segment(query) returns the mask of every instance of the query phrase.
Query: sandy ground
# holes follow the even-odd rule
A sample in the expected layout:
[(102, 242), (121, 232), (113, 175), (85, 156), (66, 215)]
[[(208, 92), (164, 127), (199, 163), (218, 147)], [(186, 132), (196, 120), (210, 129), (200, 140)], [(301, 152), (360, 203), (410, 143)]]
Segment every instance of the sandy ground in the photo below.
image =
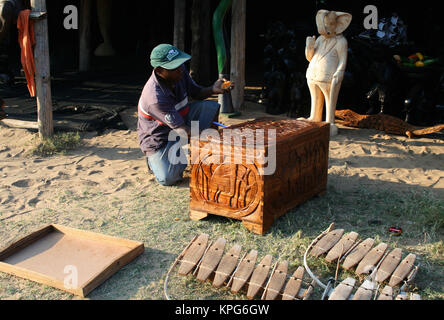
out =
[[(110, 198), (119, 193), (125, 192), (125, 187), (130, 185), (142, 188), (154, 183), (154, 177), (146, 174), (146, 163), (137, 143), (136, 120), (134, 110), (129, 110), (122, 116), (130, 129), (126, 131), (110, 130), (99, 136), (95, 133), (85, 133), (84, 138), (84, 146), (66, 155), (46, 158), (31, 158), (25, 155), (32, 146), (31, 141), (34, 135), (26, 130), (0, 127), (0, 221), (19, 215), (48, 208), (56, 210), (62, 205), (59, 200), (60, 193), (65, 189), (73, 193), (79, 193), (87, 187), (94, 189), (100, 189), (104, 196)], [(356, 184), (392, 188), (423, 188), (435, 191), (444, 197), (444, 135), (411, 139), (406, 137), (389, 135), (373, 130), (340, 127), (340, 134), (332, 139), (330, 145), (330, 155), (329, 172), (338, 175), (350, 177), (348, 183), (336, 186), (340, 188), (353, 188)], [(232, 124), (264, 116), (260, 111), (260, 107), (255, 106), (250, 112), (245, 112), (241, 118), (233, 119), (222, 118), (221, 123)]]
[[(0, 125), (0, 231), (3, 223), (8, 224), (9, 232), (0, 232), (0, 248), (12, 243), (25, 235), (23, 228), (28, 232), (30, 224), (38, 227), (43, 224), (54, 222), (59, 224), (88, 229), (100, 229), (100, 206), (82, 201), (88, 192), (95, 195), (100, 194), (101, 202), (110, 203), (120, 208), (111, 218), (119, 219), (118, 214), (130, 214), (132, 208), (124, 199), (133, 199), (135, 192), (142, 191), (168, 198), (169, 191), (173, 202), (175, 197), (187, 197), (189, 180), (185, 179), (180, 188), (169, 189), (164, 187), (159, 187), (153, 176), (146, 173), (146, 162), (138, 145), (136, 127), (136, 114), (134, 110), (129, 110), (121, 116), (130, 129), (126, 131), (109, 130), (99, 136), (95, 132), (83, 134), (84, 146), (63, 155), (44, 158), (27, 156), (27, 151), (32, 148), (32, 140), (36, 135), (26, 130), (9, 128)], [(411, 139), (401, 136), (388, 135), (374, 130), (347, 128), (340, 126), (340, 134), (332, 139), (330, 144), (329, 183), (338, 189), (351, 190), (358, 188), (386, 188), (392, 190), (429, 190), (444, 198), (444, 136), (440, 135)], [(241, 118), (232, 119), (222, 118), (220, 121), (228, 125), (265, 116), (260, 105), (250, 104), (249, 111), (244, 113)], [(66, 212), (59, 219), (55, 213), (53, 218), (50, 212)], [(131, 240), (142, 240), (137, 233)], [(76, 199), (83, 203), (88, 205), (76, 205)], [(87, 223), (95, 223), (93, 228)], [(186, 211), (179, 215), (187, 215)]]

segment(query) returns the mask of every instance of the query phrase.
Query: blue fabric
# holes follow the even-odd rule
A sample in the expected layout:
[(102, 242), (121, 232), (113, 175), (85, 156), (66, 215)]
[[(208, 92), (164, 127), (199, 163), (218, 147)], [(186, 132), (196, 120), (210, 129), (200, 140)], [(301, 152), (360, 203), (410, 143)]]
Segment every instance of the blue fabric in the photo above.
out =
[[(176, 152), (176, 157), (180, 156), (180, 143), (173, 141), (169, 141), (163, 147), (154, 154), (147, 157), (149, 165), (159, 184), (166, 186), (170, 186), (182, 180), (183, 171), (187, 168), (187, 164), (182, 161), (178, 163), (172, 163), (169, 158), (170, 152)], [(218, 103), (214, 101), (204, 100), (206, 101), (197, 101), (190, 104), (190, 111), (184, 120), (187, 126), (191, 126), (191, 121), (198, 121), (200, 131), (210, 128), (215, 117), (218, 113), (220, 107)]]

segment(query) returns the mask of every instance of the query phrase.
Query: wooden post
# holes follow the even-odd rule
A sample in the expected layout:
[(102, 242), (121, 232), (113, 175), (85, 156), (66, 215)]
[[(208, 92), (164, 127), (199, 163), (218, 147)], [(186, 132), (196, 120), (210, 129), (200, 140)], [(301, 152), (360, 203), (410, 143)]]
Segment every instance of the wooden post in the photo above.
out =
[(242, 109), (244, 102), (245, 73), (245, 50), (246, 28), (246, 0), (233, 0), (232, 9), (231, 43), (231, 63), (230, 80), (235, 83), (235, 87), (231, 93), (233, 105), (236, 112)]
[[(38, 126), (40, 138), (47, 138), (52, 136), (54, 131), (53, 125), (52, 104), (50, 70), (49, 48), (48, 31), (48, 25), (47, 18), (45, 17), (40, 20), (36, 20), (34, 25), (36, 45), (34, 51), (35, 66), (36, 70), (35, 76), (38, 114)], [(46, 12), (46, 0), (31, 0), (32, 11), (37, 12)]]
[(91, 20), (92, 4), (92, 0), (81, 0), (80, 5), (80, 19), (79, 32), (80, 36), (79, 49), (79, 71), (82, 72), (88, 71), (90, 67), (91, 55)]
[(186, 10), (186, 1), (184, 0), (175, 0), (174, 9), (174, 37), (173, 44), (180, 50), (184, 50), (185, 48), (185, 32)]
[(191, 16), (191, 52), (192, 58), (190, 62), (190, 72), (192, 77), (199, 85), (209, 86), (215, 81), (211, 75), (211, 62), (210, 58), (211, 46), (213, 44), (212, 37), (211, 12), (211, 2), (207, 0), (193, 0)]

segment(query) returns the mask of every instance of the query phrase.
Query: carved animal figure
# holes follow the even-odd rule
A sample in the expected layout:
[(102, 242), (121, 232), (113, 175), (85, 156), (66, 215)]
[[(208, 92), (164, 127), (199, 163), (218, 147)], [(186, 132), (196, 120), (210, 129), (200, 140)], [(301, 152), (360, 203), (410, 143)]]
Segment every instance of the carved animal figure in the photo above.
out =
[(348, 110), (340, 110), (336, 111), (336, 118), (342, 119), (341, 124), (349, 127), (368, 128), (383, 131), (389, 134), (406, 135), (410, 138), (417, 136), (430, 134), (439, 132), (444, 130), (444, 124), (426, 128), (422, 127), (414, 126), (395, 117), (380, 113), (376, 115), (360, 115), (351, 110), (347, 109)]
[(311, 106), (311, 113), (308, 120), (318, 122), (322, 122), (322, 117), (324, 102), (326, 106), (326, 122), (330, 123), (331, 136), (338, 134), (338, 127), (334, 124), (335, 118), (335, 111), (339, 93), (346, 68), (348, 44), (346, 38), (341, 34), (346, 30), (350, 24), (352, 19), (352, 15), (347, 13), (323, 10), (319, 10), (316, 17), (316, 23), (320, 37), (307, 37), (305, 54), (307, 59), (310, 63), (306, 75), (312, 101)]
[(96, 49), (94, 53), (97, 56), (114, 56), (116, 53), (113, 47), (112, 42), (111, 30), (112, 18), (112, 10), (113, 0), (97, 0), (97, 12), (99, 25), (101, 34), (104, 42), (100, 44)]

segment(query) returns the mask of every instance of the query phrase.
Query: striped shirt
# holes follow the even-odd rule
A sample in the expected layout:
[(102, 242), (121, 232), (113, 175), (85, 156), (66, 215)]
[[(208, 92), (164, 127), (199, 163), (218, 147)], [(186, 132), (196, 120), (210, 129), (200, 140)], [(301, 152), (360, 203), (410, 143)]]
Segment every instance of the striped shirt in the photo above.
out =
[(173, 92), (160, 81), (154, 71), (144, 87), (138, 105), (138, 136), (141, 149), (146, 155), (151, 155), (155, 153), (168, 142), (168, 136), (171, 130), (179, 128), (185, 124), (184, 118), (188, 114), (189, 108), (189, 100), (197, 96), (202, 88), (193, 81), (184, 65), (185, 69), (181, 80), (175, 84)]

